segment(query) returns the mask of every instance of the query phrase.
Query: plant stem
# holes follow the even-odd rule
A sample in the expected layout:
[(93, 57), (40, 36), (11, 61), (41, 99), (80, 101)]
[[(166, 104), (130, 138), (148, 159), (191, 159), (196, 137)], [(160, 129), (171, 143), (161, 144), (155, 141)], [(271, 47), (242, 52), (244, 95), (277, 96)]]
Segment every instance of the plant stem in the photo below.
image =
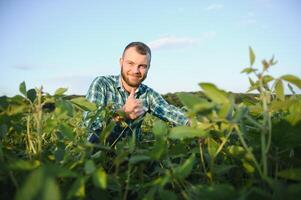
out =
[(181, 191), (181, 195), (182, 195), (184, 199), (188, 200), (188, 196), (185, 190), (185, 187), (183, 185), (182, 186), (178, 180), (174, 179), (175, 184), (179, 187)]
[(225, 144), (228, 140), (229, 137), (232, 133), (233, 129), (232, 125), (231, 127), (228, 134), (225, 139), (219, 147), (214, 156), (215, 158), (217, 156), (222, 149)]
[(262, 130), (261, 135), (261, 156), (262, 156), (261, 158), (263, 166), (263, 174), (266, 175), (267, 173), (267, 163), (265, 149), (266, 149), (265, 142), (265, 130)]
[(254, 155), (246, 143), (238, 126), (236, 124), (234, 127), (237, 132), (237, 133), (242, 144), (245, 149), (251, 157), (251, 158), (253, 161), (261, 177), (264, 178), (263, 175), (262, 171), (259, 164), (258, 163)]
[(128, 169), (127, 173), (126, 186), (123, 198), (123, 200), (126, 200), (127, 198), (129, 188), (130, 180), (130, 175), (132, 167), (132, 165), (128, 164)]
[(271, 116), (269, 112), (268, 121), (268, 135), (269, 133), (268, 141), (266, 149), (266, 154), (268, 154), (271, 144), (272, 132), (272, 127)]
[(128, 127), (125, 127), (119, 135), (115, 140), (110, 146), (111, 148), (115, 146), (115, 145), (119, 140), (122, 136), (124, 132)]
[(268, 130), (270, 129), (269, 124), (270, 119), (268, 107), (267, 103), (269, 98), (267, 93), (263, 85), (263, 76), (260, 76), (260, 80), (259, 78), (261, 91), (260, 95), (262, 100), (263, 108), (263, 125), (261, 131), (261, 154), (262, 158), (261, 158), (263, 166), (263, 173), (266, 178), (267, 174), (267, 167), (268, 169), (267, 163), (267, 159), (268, 147), (266, 143), (266, 136), (268, 132), (268, 134), (269, 140), (268, 145), (270, 144), (271, 132)]
[(17, 190), (18, 192), (19, 188), (19, 185), (16, 178), (15, 177), (12, 172), (13, 171), (9, 171), (9, 175), (13, 183)]
[(207, 172), (204, 160), (203, 150), (202, 145), (202, 140), (201, 142), (199, 138), (199, 142), (200, 156), (201, 162), (203, 170), (204, 170), (204, 173), (207, 177)]
[(38, 141), (37, 142), (37, 152), (39, 157), (41, 156), (42, 146), (42, 107), (41, 103), (42, 95), (42, 88), (38, 89), (37, 90), (37, 99), (38, 101), (36, 106), (35, 115), (37, 134)]
[(32, 141), (30, 130), (30, 114), (28, 114), (27, 119), (27, 143), (26, 147), (27, 145), (27, 150), (29, 158), (30, 160), (31, 158), (31, 152), (32, 150), (35, 155), (37, 153), (33, 144)]

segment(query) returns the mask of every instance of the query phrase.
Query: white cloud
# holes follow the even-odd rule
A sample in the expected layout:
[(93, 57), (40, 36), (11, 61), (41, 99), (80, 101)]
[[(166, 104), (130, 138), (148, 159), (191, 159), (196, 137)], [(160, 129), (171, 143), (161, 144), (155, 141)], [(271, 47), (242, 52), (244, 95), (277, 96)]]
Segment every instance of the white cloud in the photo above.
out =
[(183, 37), (169, 36), (165, 36), (150, 42), (148, 44), (152, 50), (171, 49), (178, 48), (182, 48), (187, 47), (196, 46), (202, 43), (215, 36), (217, 34), (214, 32), (206, 32), (201, 35), (201, 36), (196, 38), (190, 37)]
[(214, 4), (216, 3), (212, 4), (206, 7), (205, 10), (209, 11), (220, 10), (224, 7), (223, 6), (222, 4)]

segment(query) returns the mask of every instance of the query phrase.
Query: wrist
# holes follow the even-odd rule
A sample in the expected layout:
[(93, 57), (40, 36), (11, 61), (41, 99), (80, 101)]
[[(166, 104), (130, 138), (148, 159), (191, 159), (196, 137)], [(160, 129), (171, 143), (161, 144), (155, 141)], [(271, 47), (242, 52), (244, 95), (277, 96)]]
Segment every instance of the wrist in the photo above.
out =
[(124, 104), (121, 109), (124, 117), (126, 119), (130, 119), (130, 113)]

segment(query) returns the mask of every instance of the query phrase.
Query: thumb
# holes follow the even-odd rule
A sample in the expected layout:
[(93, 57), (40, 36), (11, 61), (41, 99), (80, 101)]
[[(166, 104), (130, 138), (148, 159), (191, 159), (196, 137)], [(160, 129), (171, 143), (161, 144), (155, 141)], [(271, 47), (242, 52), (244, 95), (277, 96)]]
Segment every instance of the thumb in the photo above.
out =
[(131, 88), (131, 92), (130, 93), (129, 98), (135, 98), (135, 88)]

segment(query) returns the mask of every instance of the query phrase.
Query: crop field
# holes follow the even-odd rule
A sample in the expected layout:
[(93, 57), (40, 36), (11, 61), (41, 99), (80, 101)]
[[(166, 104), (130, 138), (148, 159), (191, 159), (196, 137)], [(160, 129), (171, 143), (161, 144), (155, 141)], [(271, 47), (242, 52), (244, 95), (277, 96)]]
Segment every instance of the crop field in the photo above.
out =
[[(0, 96), (0, 199), (30, 200), (35, 199), (43, 200), (76, 199), (226, 199), (298, 199), (301, 195), (301, 96), (295, 92), (296, 88), (301, 89), (301, 79), (294, 75), (284, 75), (276, 78), (268, 74), (276, 64), (274, 58), (263, 61), (255, 68), (255, 53), (249, 48), (250, 66), (242, 70), (242, 74), (250, 84), (249, 90), (236, 101), (235, 95), (225, 91), (211, 83), (199, 83), (203, 96), (190, 93), (177, 93), (177, 105), (181, 105), (192, 122), (190, 126), (174, 127), (147, 114), (142, 127), (142, 140), (137, 143), (134, 135), (122, 139), (113, 146), (108, 144), (107, 139), (116, 122), (111, 119), (114, 114), (110, 107), (100, 110), (82, 97), (69, 98), (65, 93), (66, 89), (60, 88), (52, 95), (39, 88), (27, 90), (25, 82), (20, 84), (20, 94), (13, 97)], [(100, 115), (105, 118), (103, 131), (100, 135), (100, 143), (94, 144), (87, 142), (87, 127), (83, 125), (83, 112), (88, 112), (91, 120)]]

